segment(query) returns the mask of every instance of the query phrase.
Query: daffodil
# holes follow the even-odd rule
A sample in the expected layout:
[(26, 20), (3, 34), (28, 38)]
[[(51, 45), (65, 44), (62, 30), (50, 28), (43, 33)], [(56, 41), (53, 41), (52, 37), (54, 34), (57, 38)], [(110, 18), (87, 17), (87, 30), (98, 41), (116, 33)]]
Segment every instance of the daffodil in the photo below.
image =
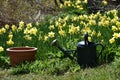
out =
[(62, 22), (64, 20), (62, 18), (58, 18), (58, 22)]
[(66, 35), (65, 31), (61, 29), (58, 33), (63, 36), (67, 36)]
[(13, 25), (12, 26), (12, 31), (16, 31), (17, 30), (17, 26)]
[(74, 30), (76, 34), (79, 33), (80, 29), (80, 27), (78, 26), (74, 28)]
[(13, 45), (15, 43), (11, 40), (13, 39), (8, 39), (10, 40), (5, 42), (7, 42), (7, 45)]
[(114, 37), (109, 40), (110, 44), (114, 43), (115, 41)]
[(89, 16), (88, 16), (84, 14), (85, 15), (80, 15), (79, 18), (81, 20), (88, 20)]
[(0, 47), (0, 52), (3, 52), (4, 50), (4, 49), (1, 45)]
[(77, 21), (78, 19), (77, 15), (76, 17), (75, 15), (73, 18), (73, 21)]
[(117, 28), (118, 27), (120, 27), (120, 22), (118, 20), (116, 23)]
[(39, 41), (43, 39), (42, 35), (39, 35), (38, 39)]
[(51, 25), (53, 22), (53, 20), (51, 19), (49, 21)]
[(88, 37), (88, 41), (90, 41), (91, 43), (92, 40), (90, 36)]
[(94, 20), (89, 20), (89, 23), (87, 23), (91, 26), (96, 25), (96, 21)]
[(82, 34), (87, 33), (85, 32), (91, 33), (92, 32), (90, 28), (91, 27), (87, 27), (87, 26), (81, 30)]
[(47, 41), (48, 41), (49, 37), (48, 36), (44, 36), (44, 40)]
[(67, 7), (71, 6), (71, 1), (65, 1), (64, 4), (64, 6), (69, 6)]
[(84, 0), (84, 3), (87, 4), (88, 2), (88, 0)]
[(24, 34), (29, 34), (29, 29), (27, 27), (24, 31)]
[(7, 23), (5, 26), (6, 29), (9, 29), (9, 25)]
[(69, 20), (69, 16), (66, 16), (64, 19), (64, 21), (68, 21)]
[(94, 29), (91, 34), (91, 36), (93, 36), (97, 33), (96, 32)]
[(32, 23), (28, 23), (27, 25), (26, 23), (27, 28), (31, 28), (32, 27)]
[(69, 26), (69, 32), (68, 33), (72, 35), (72, 34), (76, 33), (76, 31), (80, 28), (76, 28), (73, 24)]
[(36, 35), (38, 31), (36, 27), (34, 27), (30, 29), (29, 34), (31, 34)]
[(38, 25), (39, 27), (40, 23), (38, 21), (35, 23), (37, 27)]
[(79, 5), (75, 7), (79, 9), (79, 10), (83, 10), (83, 6), (82, 5)]
[(6, 33), (6, 29), (4, 27), (1, 29), (2, 33)]
[(110, 24), (110, 22), (106, 20), (102, 20), (99, 22), (98, 23), (99, 26), (108, 27)]
[(22, 27), (18, 27), (17, 31), (19, 32), (20, 30), (21, 32), (23, 28)]
[(64, 26), (63, 25), (59, 25), (58, 28), (58, 29), (62, 29)]
[(120, 37), (120, 34), (118, 33), (114, 33), (113, 36), (116, 40), (117, 39)]
[(107, 5), (107, 1), (105, 0), (102, 1), (103, 5)]
[(30, 35), (26, 35), (23, 37), (27, 40), (32, 40), (32, 37)]
[(55, 34), (55, 33), (51, 31), (51, 32), (48, 33), (48, 37), (53, 38)]
[(22, 21), (19, 22), (19, 27), (23, 27), (24, 26), (24, 22)]
[(101, 32), (99, 31), (97, 35), (97, 37), (100, 37), (101, 36)]
[(113, 25), (112, 28), (113, 31), (117, 31), (119, 29), (117, 27)]
[(113, 18), (112, 20), (111, 18), (111, 23), (116, 24), (118, 20), (117, 18)]
[(66, 22), (64, 22), (63, 27), (67, 26), (66, 25)]
[(59, 26), (59, 22), (57, 20), (55, 23), (55, 26)]
[(78, 5), (82, 3), (80, 0), (77, 0), (76, 3), (76, 5)]
[(0, 35), (2, 35), (2, 30), (0, 28)]
[(63, 8), (64, 5), (62, 4), (61, 3), (59, 7), (62, 8)]
[(114, 9), (110, 11), (114, 16), (114, 17), (118, 17), (117, 14), (118, 14), (118, 10)]
[(54, 28), (54, 25), (50, 25), (49, 28), (51, 30), (55, 29)]
[(12, 33), (11, 35), (10, 33), (8, 36), (9, 39), (12, 39), (13, 37)]

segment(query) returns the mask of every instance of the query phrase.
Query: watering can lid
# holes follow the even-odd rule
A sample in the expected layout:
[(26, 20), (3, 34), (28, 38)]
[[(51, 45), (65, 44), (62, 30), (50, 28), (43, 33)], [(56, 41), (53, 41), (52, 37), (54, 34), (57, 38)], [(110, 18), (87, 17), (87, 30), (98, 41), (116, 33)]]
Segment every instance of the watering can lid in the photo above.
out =
[(80, 41), (79, 43), (78, 41), (77, 47), (84, 46), (85, 46), (85, 41)]

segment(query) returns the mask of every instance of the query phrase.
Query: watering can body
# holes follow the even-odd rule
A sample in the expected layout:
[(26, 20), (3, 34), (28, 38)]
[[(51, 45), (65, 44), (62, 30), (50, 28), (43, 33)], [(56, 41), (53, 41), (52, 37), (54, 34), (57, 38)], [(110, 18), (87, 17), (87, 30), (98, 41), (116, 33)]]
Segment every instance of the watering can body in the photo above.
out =
[(102, 46), (102, 48), (104, 47), (100, 44), (97, 44), (93, 42), (88, 42), (87, 46), (84, 41), (82, 41), (78, 43), (77, 46), (76, 54), (77, 56), (77, 61), (80, 66), (87, 67), (88, 66), (89, 67), (93, 67), (98, 65), (98, 62), (99, 56), (101, 53), (103, 51), (100, 51), (100, 53), (97, 53), (97, 49), (96, 51), (97, 46)]

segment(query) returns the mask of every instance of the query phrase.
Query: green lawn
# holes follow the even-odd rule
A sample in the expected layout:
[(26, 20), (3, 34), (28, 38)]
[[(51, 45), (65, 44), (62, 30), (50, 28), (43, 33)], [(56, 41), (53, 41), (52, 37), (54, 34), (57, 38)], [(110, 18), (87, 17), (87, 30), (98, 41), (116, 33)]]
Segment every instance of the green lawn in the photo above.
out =
[(110, 64), (104, 64), (106, 65), (102, 65), (96, 68), (92, 68), (82, 69), (78, 72), (73, 73), (67, 72), (65, 74), (59, 75), (46, 75), (48, 74), (43, 75), (38, 73), (34, 73), (20, 74), (15, 75), (15, 74), (13, 75), (9, 69), (1, 69), (0, 67), (0, 79), (3, 80), (120, 80), (120, 68), (116, 68), (112, 66), (114, 65)]

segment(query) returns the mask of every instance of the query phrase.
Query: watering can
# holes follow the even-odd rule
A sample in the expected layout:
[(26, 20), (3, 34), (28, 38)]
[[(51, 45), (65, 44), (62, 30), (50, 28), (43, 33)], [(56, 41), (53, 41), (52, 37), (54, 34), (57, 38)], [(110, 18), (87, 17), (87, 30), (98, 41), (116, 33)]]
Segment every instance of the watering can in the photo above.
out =
[[(82, 67), (94, 67), (98, 65), (100, 54), (102, 57), (102, 52), (104, 48), (102, 44), (95, 43), (93, 42), (89, 42), (88, 39), (88, 34), (87, 31), (84, 35), (84, 41), (81, 41), (77, 43), (77, 47), (76, 50), (66, 50), (61, 47), (57, 42), (57, 39), (53, 40), (51, 44), (53, 46), (55, 46), (63, 52), (65, 56), (71, 58), (69, 59), (73, 60), (78, 61), (76, 62)], [(75, 59), (74, 57), (69, 54), (72, 53), (74, 52), (76, 59), (76, 60)], [(101, 48), (101, 50), (99, 51), (97, 51), (97, 47), (100, 46)]]

